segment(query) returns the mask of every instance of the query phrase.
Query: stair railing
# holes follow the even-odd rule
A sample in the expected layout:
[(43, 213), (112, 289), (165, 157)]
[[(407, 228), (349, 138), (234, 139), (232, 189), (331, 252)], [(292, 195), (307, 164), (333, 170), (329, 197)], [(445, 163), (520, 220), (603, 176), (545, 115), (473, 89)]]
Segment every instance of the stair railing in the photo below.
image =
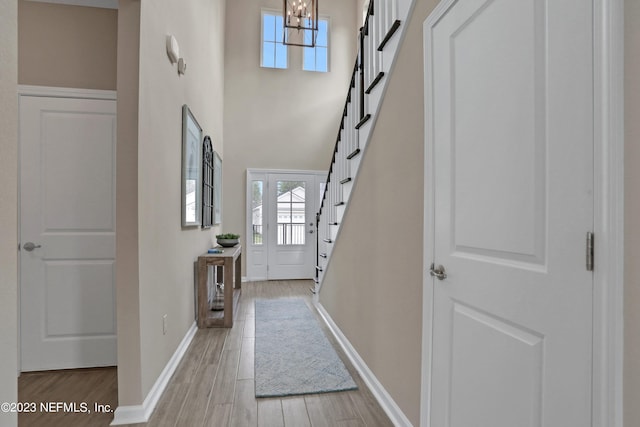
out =
[(322, 279), (323, 273), (329, 261), (333, 245), (338, 234), (341, 219), (347, 204), (360, 162), (360, 155), (368, 140), (372, 118), (379, 108), (382, 98), (382, 91), (376, 89), (384, 80), (385, 74), (390, 70), (401, 40), (396, 40), (392, 52), (384, 51), (401, 27), (400, 17), (407, 19), (411, 12), (415, 0), (370, 0), (365, 22), (358, 35), (358, 50), (340, 122), (320, 208), (316, 216), (316, 234), (317, 238), (316, 263), (316, 284), (314, 292), (318, 292)]

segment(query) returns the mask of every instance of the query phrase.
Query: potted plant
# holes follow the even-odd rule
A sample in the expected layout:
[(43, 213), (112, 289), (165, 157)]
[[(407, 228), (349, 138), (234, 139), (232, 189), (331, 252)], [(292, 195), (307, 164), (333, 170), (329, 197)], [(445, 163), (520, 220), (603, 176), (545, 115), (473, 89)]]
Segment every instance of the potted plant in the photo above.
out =
[(216, 235), (217, 242), (220, 246), (225, 247), (232, 247), (237, 245), (238, 244), (240, 235), (231, 233), (224, 233), (226, 234), (222, 234)]

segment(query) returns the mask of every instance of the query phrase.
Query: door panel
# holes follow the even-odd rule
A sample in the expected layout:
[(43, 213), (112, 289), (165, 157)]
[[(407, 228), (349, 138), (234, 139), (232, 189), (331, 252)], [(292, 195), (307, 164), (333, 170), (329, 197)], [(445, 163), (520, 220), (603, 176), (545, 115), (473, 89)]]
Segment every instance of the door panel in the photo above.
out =
[(315, 253), (315, 210), (315, 176), (303, 174), (269, 174), (269, 181), (269, 240), (268, 279), (293, 279), (312, 278), (314, 273)]
[[(113, 326), (115, 322), (113, 306), (115, 302), (112, 287), (114, 280), (114, 266), (112, 261), (46, 261), (45, 266), (45, 276), (47, 277), (45, 319), (47, 337), (82, 336), (113, 334)], [(93, 300), (100, 301), (100, 304), (86, 304)]]
[[(542, 34), (545, 30), (540, 1), (525, 1), (464, 2), (448, 16), (454, 29), (450, 42), (451, 78), (451, 116), (453, 191), (452, 221), (453, 241), (459, 254), (486, 256), (501, 261), (515, 260), (539, 264), (544, 262), (546, 153), (545, 112), (545, 74), (536, 70), (536, 61), (544, 58)], [(482, 227), (478, 227), (477, 217), (483, 218)], [(482, 109), (477, 100), (485, 100), (486, 104)], [(507, 19), (509, 24), (494, 25)]]
[(592, 14), (591, 5), (584, 1), (548, 2), (540, 0), (458, 0), (430, 27), (426, 35), (428, 123), (427, 143), (433, 145), (433, 259), (426, 262), (445, 265), (447, 277), (443, 280), (432, 279), (433, 327), (430, 418), (433, 426), (468, 427), (582, 426), (591, 425), (592, 274), (585, 269), (585, 233), (593, 228), (593, 139)]
[[(453, 316), (449, 333), (452, 342), (451, 381), (451, 425), (462, 426), (493, 426), (498, 418), (503, 426), (539, 426), (541, 407), (542, 378), (544, 342), (544, 337), (509, 322), (454, 301), (451, 308)], [(476, 387), (481, 384), (486, 385), (480, 399)]]
[[(115, 252), (115, 152), (116, 131), (115, 101), (23, 96), (20, 100), (21, 200), (21, 337), (22, 371), (116, 365), (116, 335), (114, 272)], [(30, 251), (24, 246), (28, 241), (40, 246)]]
[(319, 208), (324, 188), (325, 172), (303, 171), (269, 171), (248, 169), (247, 174), (247, 218), (246, 233), (249, 237), (246, 242), (247, 266), (247, 276), (253, 280), (313, 278), (315, 274), (316, 249), (317, 245), (315, 230), (315, 215)]

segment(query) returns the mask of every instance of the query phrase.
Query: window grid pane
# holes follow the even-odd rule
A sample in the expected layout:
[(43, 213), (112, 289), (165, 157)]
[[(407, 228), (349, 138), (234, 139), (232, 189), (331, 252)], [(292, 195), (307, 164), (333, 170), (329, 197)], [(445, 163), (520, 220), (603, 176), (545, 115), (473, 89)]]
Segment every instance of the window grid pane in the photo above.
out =
[(317, 36), (317, 45), (325, 47), (328, 46), (328, 21), (324, 20), (319, 20), (318, 26), (319, 30)]
[(311, 71), (315, 70), (315, 52), (314, 48), (305, 47), (303, 56), (304, 60), (303, 69)]
[(275, 67), (278, 68), (283, 68), (281, 69), (287, 68), (287, 47), (281, 43), (276, 43), (275, 46), (276, 46), (275, 59)]
[[(318, 23), (318, 32), (316, 38), (316, 48), (304, 48), (303, 55), (303, 70), (307, 71), (328, 72), (328, 20), (320, 19)], [(310, 30), (305, 33), (305, 42), (310, 43), (311, 41)]]
[(272, 15), (265, 14), (264, 17), (263, 28), (264, 26), (263, 33), (263, 41), (275, 41), (275, 17)]
[(282, 16), (267, 13), (263, 13), (262, 51), (261, 66), (269, 68), (276, 68), (287, 69), (287, 47), (282, 43), (283, 35), (283, 23)]
[(316, 71), (327, 72), (328, 70), (328, 64), (327, 57), (328, 49), (325, 47), (319, 47), (317, 48), (316, 49)]
[(275, 37), (274, 41), (281, 43), (282, 43), (284, 35), (284, 25), (283, 20), (281, 16), (277, 16), (275, 20)]
[(275, 67), (275, 44), (270, 42), (263, 42), (263, 56), (262, 65), (265, 67)]

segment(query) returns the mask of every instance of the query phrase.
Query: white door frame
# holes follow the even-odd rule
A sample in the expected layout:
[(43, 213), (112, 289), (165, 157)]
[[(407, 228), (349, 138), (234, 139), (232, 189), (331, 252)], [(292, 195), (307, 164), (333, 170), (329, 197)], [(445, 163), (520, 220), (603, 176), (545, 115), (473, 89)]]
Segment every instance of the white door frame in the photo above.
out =
[[(594, 14), (594, 226), (595, 242), (593, 350), (593, 388), (592, 427), (623, 427), (623, 337), (624, 257), (624, 91), (623, 83), (624, 55), (624, 0), (593, 0)], [(423, 322), (421, 412), (420, 425), (429, 427), (432, 335), (433, 296), (429, 269), (433, 254), (432, 248), (434, 224), (433, 206), (434, 194), (433, 178), (434, 162), (433, 146), (429, 144), (425, 134), (425, 159), (423, 299)], [(442, 0), (423, 24), (424, 37), (428, 39), (432, 27), (457, 0)], [(426, 75), (428, 52), (426, 42), (424, 47), (425, 73), (425, 130), (430, 129), (430, 78)]]
[[(40, 86), (28, 85), (18, 85), (17, 89), (18, 101), (23, 97), (29, 96), (36, 97), (71, 98), (82, 99), (117, 100), (117, 92), (110, 90), (102, 90)], [(18, 347), (17, 345), (18, 359), (18, 372), (22, 370), (21, 364), (22, 359), (21, 354), (21, 326), (20, 322), (21, 314), (21, 301), (20, 297), (21, 293), (21, 279), (20, 274), (21, 268), (19, 255), (18, 260), (18, 279), (19, 289), (17, 301), (18, 328), (17, 333)], [(21, 226), (20, 197), (21, 183), (18, 179), (18, 204), (17, 208), (18, 222), (17, 227), (18, 242), (22, 242), (20, 234)], [(18, 177), (20, 177), (20, 157), (18, 157)], [(18, 135), (18, 145), (20, 140), (20, 135)]]
[[(250, 281), (267, 280), (266, 265), (264, 272), (255, 273), (250, 266), (253, 266), (254, 256), (249, 238), (252, 234), (252, 213), (250, 208), (252, 200), (252, 181), (256, 179), (260, 176), (268, 177), (269, 174), (300, 174), (315, 175), (317, 180), (324, 183), (328, 172), (315, 170), (293, 170), (271, 169), (248, 168), (246, 172), (245, 229), (245, 241), (244, 250), (245, 264), (247, 267), (245, 280)], [(313, 201), (314, 215), (319, 208), (319, 200)], [(263, 190), (263, 198), (269, 196), (266, 187)], [(266, 253), (267, 249), (265, 244), (264, 250)], [(314, 233), (315, 239), (318, 234)]]

